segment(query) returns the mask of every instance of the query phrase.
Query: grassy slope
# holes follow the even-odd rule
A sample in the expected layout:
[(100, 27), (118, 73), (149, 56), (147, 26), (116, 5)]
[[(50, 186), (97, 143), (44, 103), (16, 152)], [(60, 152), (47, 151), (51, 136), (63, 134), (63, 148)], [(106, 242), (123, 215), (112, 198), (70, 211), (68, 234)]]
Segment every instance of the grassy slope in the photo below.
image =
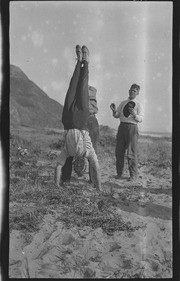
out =
[[(49, 214), (53, 215), (58, 213), (58, 219), (68, 227), (77, 226), (79, 227), (88, 226), (94, 229), (101, 227), (104, 232), (110, 235), (115, 231), (120, 230), (126, 230), (132, 232), (138, 228), (129, 223), (125, 223), (122, 216), (114, 214), (110, 214), (110, 208), (115, 204), (110, 193), (100, 196), (94, 191), (88, 197), (84, 195), (84, 188), (86, 191), (87, 182), (75, 179), (74, 184), (69, 188), (60, 190), (55, 187), (53, 181), (53, 174), (56, 163), (56, 155), (49, 156), (47, 152), (61, 149), (63, 145), (63, 131), (51, 129), (47, 130), (36, 130), (26, 127), (19, 129), (12, 129), (10, 139), (10, 212), (9, 221), (10, 231), (15, 230), (21, 231), (24, 245), (29, 244), (32, 240), (35, 233), (40, 230), (44, 217)], [(171, 139), (167, 138), (163, 139), (141, 136), (139, 140), (139, 152), (138, 150), (139, 165), (146, 167), (149, 175), (155, 173), (161, 175), (161, 172), (168, 167), (171, 168)], [(115, 137), (110, 128), (101, 126), (101, 135), (99, 145), (98, 159), (103, 161), (104, 157), (114, 158), (115, 141)], [(18, 146), (29, 149), (29, 156), (20, 156), (17, 151)], [(103, 201), (103, 206), (100, 205)]]
[[(63, 146), (63, 132), (55, 130), (35, 130), (25, 127), (20, 130), (11, 130), (10, 147), (10, 225), (10, 229), (19, 229), (33, 231), (39, 228), (39, 223), (45, 213), (49, 212), (49, 206), (55, 207), (56, 203), (62, 201), (69, 205), (68, 201), (76, 200), (72, 198), (77, 196), (72, 193), (70, 198), (72, 199), (66, 198), (66, 194), (62, 195), (57, 192), (53, 191), (53, 172), (56, 162), (56, 155), (48, 156), (48, 151), (60, 150)], [(172, 165), (171, 164), (171, 143), (170, 139), (149, 138), (141, 137), (139, 141), (139, 150), (138, 155), (139, 161), (139, 165), (145, 165), (153, 167), (152, 172), (154, 172), (154, 167), (157, 167), (160, 174), (160, 170)], [(115, 138), (110, 130), (101, 128), (101, 135), (99, 145), (99, 158), (102, 159), (105, 152), (111, 157), (115, 148)], [(20, 156), (17, 151), (18, 146), (29, 149), (29, 156)], [(28, 203), (29, 204), (34, 207), (27, 208)]]

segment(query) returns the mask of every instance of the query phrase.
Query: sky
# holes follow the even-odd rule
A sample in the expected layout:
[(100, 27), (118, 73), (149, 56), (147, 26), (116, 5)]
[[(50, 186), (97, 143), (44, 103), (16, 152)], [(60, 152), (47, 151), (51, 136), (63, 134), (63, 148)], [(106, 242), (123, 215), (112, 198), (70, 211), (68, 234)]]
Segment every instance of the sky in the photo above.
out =
[(139, 126), (139, 130), (143, 132), (159, 132), (172, 133), (172, 20), (172, 2), (128, 1), (14, 1), (10, 3), (10, 63), (17, 66), (50, 97), (63, 105), (65, 97), (76, 62), (75, 45), (87, 46), (90, 52), (89, 75), (89, 84), (97, 88), (97, 99), (99, 110), (97, 116), (99, 123), (117, 129), (120, 120), (113, 118), (109, 105), (113, 102), (118, 106), (123, 100), (127, 99), (130, 86), (134, 83), (140, 85), (140, 93), (137, 99), (143, 104), (145, 113), (144, 120)]

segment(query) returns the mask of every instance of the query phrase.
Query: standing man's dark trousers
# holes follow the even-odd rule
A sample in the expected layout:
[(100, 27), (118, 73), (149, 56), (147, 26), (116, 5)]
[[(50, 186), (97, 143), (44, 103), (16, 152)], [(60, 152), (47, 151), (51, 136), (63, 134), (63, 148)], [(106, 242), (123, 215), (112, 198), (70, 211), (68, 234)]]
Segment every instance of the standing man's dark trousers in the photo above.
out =
[(127, 155), (129, 172), (131, 177), (137, 177), (138, 168), (137, 149), (138, 138), (139, 134), (138, 133), (138, 129), (137, 125), (129, 123), (120, 123), (117, 134), (116, 145), (115, 153), (116, 157), (116, 166), (117, 174), (122, 175), (124, 166), (124, 163), (125, 153), (127, 149)]
[(72, 166), (73, 156), (71, 156), (67, 158), (65, 163), (61, 170), (61, 180), (64, 182), (70, 182), (72, 171)]
[[(98, 121), (95, 115), (90, 115), (88, 119), (88, 123), (87, 124), (89, 132), (90, 137), (94, 148), (97, 155), (97, 150), (99, 138), (100, 133), (99, 132), (99, 126)], [(68, 157), (66, 161), (64, 166), (62, 167), (61, 172), (61, 177), (62, 181), (66, 182), (67, 181), (69, 182), (71, 177), (72, 171), (72, 165), (73, 157)], [(91, 173), (90, 164), (89, 166), (89, 176), (91, 182)]]

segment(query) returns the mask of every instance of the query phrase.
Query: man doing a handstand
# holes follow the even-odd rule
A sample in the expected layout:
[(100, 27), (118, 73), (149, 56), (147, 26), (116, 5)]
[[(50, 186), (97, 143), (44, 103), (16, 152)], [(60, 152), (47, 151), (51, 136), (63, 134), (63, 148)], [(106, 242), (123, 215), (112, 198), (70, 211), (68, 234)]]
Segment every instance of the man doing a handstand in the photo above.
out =
[(85, 45), (81, 48), (78, 44), (76, 47), (77, 61), (73, 75), (70, 82), (68, 90), (66, 96), (62, 116), (62, 122), (64, 126), (65, 134), (65, 145), (58, 158), (58, 162), (55, 171), (54, 178), (55, 182), (58, 187), (61, 185), (61, 170), (66, 161), (69, 156), (73, 156), (76, 160), (79, 157), (84, 157), (88, 159), (93, 170), (93, 175), (92, 182), (94, 186), (97, 190), (101, 190), (101, 184), (100, 169), (97, 157), (90, 138), (88, 129), (89, 107), (89, 95), (88, 88), (89, 72), (88, 68), (89, 58), (89, 50)]

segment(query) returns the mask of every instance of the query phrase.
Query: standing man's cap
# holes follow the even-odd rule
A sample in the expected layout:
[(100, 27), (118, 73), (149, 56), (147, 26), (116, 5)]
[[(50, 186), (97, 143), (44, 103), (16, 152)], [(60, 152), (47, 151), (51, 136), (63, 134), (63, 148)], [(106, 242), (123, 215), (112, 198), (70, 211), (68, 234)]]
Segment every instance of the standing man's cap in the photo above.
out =
[(91, 99), (95, 99), (96, 101), (96, 95), (97, 91), (96, 88), (92, 86), (88, 86), (89, 98)]

